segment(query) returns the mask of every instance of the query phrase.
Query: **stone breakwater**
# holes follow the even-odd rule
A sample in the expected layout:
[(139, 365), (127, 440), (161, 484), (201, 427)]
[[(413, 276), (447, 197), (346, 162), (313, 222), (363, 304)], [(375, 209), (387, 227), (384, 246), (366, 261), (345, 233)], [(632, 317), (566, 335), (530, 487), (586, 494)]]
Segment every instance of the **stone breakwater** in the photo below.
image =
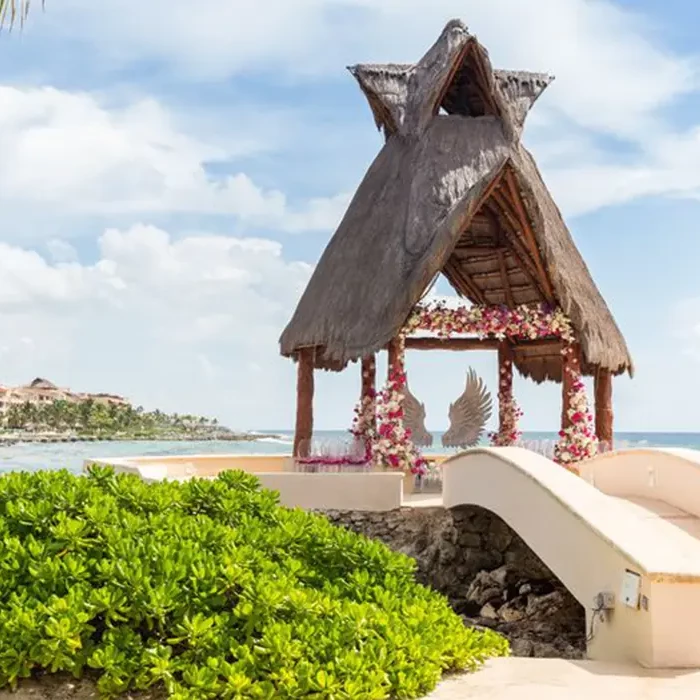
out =
[(334, 523), (366, 536), (383, 542), (392, 549), (412, 557), (417, 563), (417, 579), (444, 594), (455, 611), (460, 614), (467, 625), (492, 628), (509, 638), (514, 656), (579, 659), (585, 657), (585, 613), (583, 608), (517, 534), (497, 515), (476, 506), (462, 506), (455, 508), (405, 508), (384, 513), (325, 511), (325, 515)]

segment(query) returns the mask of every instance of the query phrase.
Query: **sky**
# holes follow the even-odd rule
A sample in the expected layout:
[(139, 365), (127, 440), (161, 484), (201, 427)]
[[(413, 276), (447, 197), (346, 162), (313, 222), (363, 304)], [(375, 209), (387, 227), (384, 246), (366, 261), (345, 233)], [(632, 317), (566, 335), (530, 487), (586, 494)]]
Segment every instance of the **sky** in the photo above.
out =
[[(279, 356), (278, 338), (354, 191), (382, 144), (365, 99), (344, 66), (360, 62), (414, 62), (425, 52), (450, 18), (461, 18), (487, 48), (495, 67), (549, 72), (556, 77), (530, 114), (524, 135), (597, 283), (626, 338), (636, 364), (635, 378), (618, 377), (613, 388), (617, 431), (700, 431), (694, 395), (700, 391), (700, 166), (700, 44), (696, 35), (700, 6), (687, 0), (528, 0), (266, 0), (201, 0), (195, 5), (185, 0), (48, 0), (45, 13), (36, 6), (23, 30), (0, 33), (0, 384), (14, 385), (41, 376), (76, 390), (117, 392), (148, 408), (210, 415), (238, 429), (289, 429), (294, 423), (295, 367)], [(428, 428), (446, 428), (449, 403), (462, 393), (467, 369), (474, 366), (495, 395), (496, 361), (492, 353), (411, 353), (407, 363), (412, 392), (426, 404)], [(348, 428), (359, 389), (359, 369), (354, 365), (341, 374), (319, 373), (316, 384), (316, 428)], [(560, 415), (561, 387), (515, 379), (525, 430), (556, 430)]]

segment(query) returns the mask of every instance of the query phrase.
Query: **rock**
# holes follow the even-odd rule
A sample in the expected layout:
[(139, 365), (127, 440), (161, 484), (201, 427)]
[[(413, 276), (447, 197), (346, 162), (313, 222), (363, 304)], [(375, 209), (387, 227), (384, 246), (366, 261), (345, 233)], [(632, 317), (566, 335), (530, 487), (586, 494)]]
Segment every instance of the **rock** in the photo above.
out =
[(524, 639), (516, 639), (511, 642), (511, 650), (512, 656), (519, 657), (533, 657), (533, 644), (530, 640)]
[(489, 545), (494, 547), (498, 552), (505, 552), (512, 543), (514, 534), (510, 527), (502, 520), (493, 518), (488, 533), (488, 539)]
[(498, 618), (498, 613), (494, 606), (490, 603), (488, 603), (482, 607), (480, 611), (480, 617), (496, 621)]
[(476, 576), (467, 590), (466, 597), (467, 601), (476, 603), (481, 606), (485, 605), (489, 601), (499, 597), (501, 592), (501, 588), (496, 581), (494, 581), (490, 573), (486, 571), (481, 571)]
[(489, 576), (492, 581), (502, 589), (505, 589), (513, 578), (513, 572), (506, 566), (502, 566), (490, 572)]
[(461, 506), (450, 510), (439, 508), (403, 508), (385, 513), (335, 512), (324, 514), (334, 523), (385, 543), (393, 550), (402, 552), (416, 560), (416, 579), (445, 595), (466, 624), (473, 627), (494, 629), (509, 638), (514, 655), (566, 658), (576, 659), (585, 656), (585, 611), (544, 564), (506, 523), (489, 511), (473, 506)]
[(463, 547), (472, 548), (480, 548), (482, 545), (482, 536), (477, 533), (463, 531), (458, 536), (458, 544)]
[(498, 612), (500, 619), (507, 623), (517, 622), (523, 619), (526, 614), (526, 600), (521, 598), (516, 598), (509, 602), (499, 608)]

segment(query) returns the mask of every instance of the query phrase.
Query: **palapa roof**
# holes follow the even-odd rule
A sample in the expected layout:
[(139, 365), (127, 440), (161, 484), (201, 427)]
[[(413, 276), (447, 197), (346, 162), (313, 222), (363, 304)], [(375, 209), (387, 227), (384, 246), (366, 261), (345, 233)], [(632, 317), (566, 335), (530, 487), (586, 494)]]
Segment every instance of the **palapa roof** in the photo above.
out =
[[(401, 330), (411, 311), (441, 271), (459, 294), (474, 303), (512, 306), (541, 302), (560, 306), (571, 319), (582, 347), (583, 370), (590, 375), (598, 366), (616, 373), (633, 372), (633, 364), (624, 339), (571, 237), (530, 153), (519, 142), (527, 112), (553, 78), (545, 74), (493, 70), (487, 52), (461, 22), (454, 20), (448, 23), (437, 41), (417, 64), (365, 64), (349, 68), (369, 101), (377, 126), (385, 133), (386, 142), (368, 170), (338, 228), (324, 252), (290, 322), (280, 338), (282, 355), (294, 357), (300, 349), (314, 347), (316, 367), (338, 370), (350, 362), (382, 349)], [(515, 362), (520, 372), (537, 380), (561, 380), (561, 358), (556, 348), (524, 344), (515, 346)]]

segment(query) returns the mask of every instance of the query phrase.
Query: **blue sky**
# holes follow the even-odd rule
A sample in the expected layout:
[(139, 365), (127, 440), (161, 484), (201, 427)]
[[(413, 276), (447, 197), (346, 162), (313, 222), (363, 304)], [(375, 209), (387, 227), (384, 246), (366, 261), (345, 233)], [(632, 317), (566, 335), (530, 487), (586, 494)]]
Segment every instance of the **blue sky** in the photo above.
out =
[[(692, 398), (700, 389), (700, 241), (696, 226), (700, 209), (700, 90), (696, 28), (700, 9), (686, 1), (491, 0), (267, 0), (264, 11), (252, 0), (199, 0), (196, 11), (184, 0), (49, 0), (46, 12), (34, 12), (24, 31), (0, 34), (0, 383), (17, 384), (39, 375), (77, 389), (121, 392), (148, 407), (213, 414), (236, 428), (285, 428), (293, 425), (295, 368), (277, 355), (277, 338), (351, 195), (382, 143), (365, 101), (345, 66), (356, 62), (417, 60), (451, 17), (461, 17), (488, 48), (496, 67), (547, 71), (557, 76), (529, 117), (525, 136), (588, 264), (627, 339), (637, 365), (637, 377), (615, 381), (616, 427), (621, 430), (700, 430)], [(493, 389), (496, 359), (487, 353), (454, 354), (412, 353), (407, 363), (413, 392), (426, 403), (429, 428), (446, 427), (448, 404), (461, 393), (467, 368), (473, 365)], [(346, 428), (358, 389), (358, 372), (351, 368), (342, 375), (320, 375), (317, 384), (317, 428)], [(516, 380), (526, 430), (556, 429), (560, 407), (560, 387)]]

